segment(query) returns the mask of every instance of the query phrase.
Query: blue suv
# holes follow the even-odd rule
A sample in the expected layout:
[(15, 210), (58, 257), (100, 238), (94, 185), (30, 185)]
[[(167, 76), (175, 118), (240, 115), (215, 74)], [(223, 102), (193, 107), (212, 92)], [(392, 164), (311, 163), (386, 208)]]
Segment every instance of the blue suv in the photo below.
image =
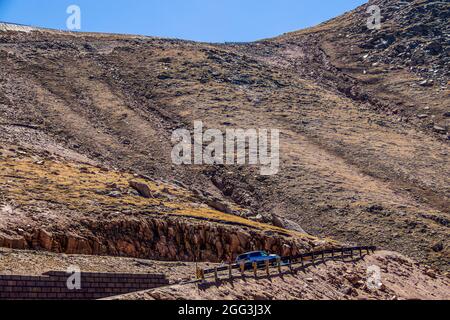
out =
[(252, 265), (255, 261), (259, 266), (265, 264), (267, 260), (268, 261), (273, 264), (277, 263), (277, 259), (281, 259), (281, 257), (277, 255), (273, 254), (268, 254), (267, 252), (263, 251), (254, 251), (256, 252), (251, 252), (243, 254), (238, 256), (236, 260), (236, 263), (240, 264), (243, 262), (247, 265)]

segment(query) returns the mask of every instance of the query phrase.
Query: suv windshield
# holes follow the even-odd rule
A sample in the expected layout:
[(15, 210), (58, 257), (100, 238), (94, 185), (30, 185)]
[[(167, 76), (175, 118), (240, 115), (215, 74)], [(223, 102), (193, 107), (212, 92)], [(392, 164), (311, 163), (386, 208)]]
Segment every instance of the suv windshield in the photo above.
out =
[(263, 252), (256, 252), (254, 253), (253, 253), (249, 255), (251, 258), (258, 257), (267, 257), (268, 255), (267, 253)]

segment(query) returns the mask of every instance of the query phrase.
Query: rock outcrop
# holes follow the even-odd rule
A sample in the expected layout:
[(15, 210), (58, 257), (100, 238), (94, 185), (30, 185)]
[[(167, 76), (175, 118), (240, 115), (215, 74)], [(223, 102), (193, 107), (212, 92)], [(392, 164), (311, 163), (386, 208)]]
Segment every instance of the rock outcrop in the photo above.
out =
[(309, 251), (313, 249), (332, 247), (333, 243), (319, 240), (311, 237), (290, 237), (270, 232), (258, 231), (240, 227), (223, 225), (206, 222), (196, 222), (178, 218), (134, 218), (132, 219), (116, 219), (109, 221), (98, 222), (93, 220), (86, 220), (82, 222), (83, 228), (77, 232), (66, 232), (62, 230), (49, 231), (41, 229), (33, 230), (26, 232), (21, 236), (0, 236), (0, 247), (16, 249), (26, 249), (45, 250), (58, 253), (96, 255), (107, 255), (177, 261), (205, 261), (209, 262), (234, 261), (235, 257), (244, 252), (256, 250), (265, 250), (285, 256)]

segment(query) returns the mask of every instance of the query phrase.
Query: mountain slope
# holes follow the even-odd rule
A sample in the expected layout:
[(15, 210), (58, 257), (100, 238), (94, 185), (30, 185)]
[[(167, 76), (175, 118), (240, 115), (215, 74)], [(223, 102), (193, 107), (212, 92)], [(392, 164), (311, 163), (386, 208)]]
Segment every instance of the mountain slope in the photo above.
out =
[[(103, 253), (166, 259), (193, 260), (194, 256), (189, 240), (183, 253), (143, 247), (136, 240), (134, 218), (153, 204), (145, 202), (130, 215), (129, 208), (106, 200), (98, 201), (92, 190), (81, 196), (98, 202), (99, 210), (92, 210), (82, 202), (58, 201), (60, 182), (50, 179), (53, 159), (71, 168), (80, 164), (104, 168), (107, 176), (150, 177), (162, 187), (177, 183), (186, 192), (203, 195), (194, 201), (175, 195), (173, 203), (186, 202), (198, 212), (194, 218), (212, 218), (199, 208), (212, 199), (237, 208), (233, 213), (248, 222), (235, 235), (262, 229), (252, 224), (264, 224), (259, 244), (225, 238), (221, 245), (208, 241), (208, 253), (201, 260), (229, 259), (241, 251), (266, 245), (282, 252), (285, 243), (291, 250), (290, 241), (270, 244), (271, 224), (297, 232), (304, 230), (314, 237), (299, 236), (300, 251), (329, 242), (318, 239), (330, 237), (343, 243), (372, 244), (400, 253), (448, 272), (449, 253), (448, 238), (450, 175), (448, 135), (449, 81), (447, 3), (432, 1), (377, 1), (385, 17), (381, 31), (366, 30), (366, 6), (314, 28), (246, 45), (217, 45), (134, 36), (72, 33), (4, 28), (0, 32), (0, 142), (3, 147), (2, 160), (8, 162), (0, 181), (1, 228), (9, 247), (40, 248), (45, 242), (36, 244), (34, 225), (49, 215), (47, 228), (60, 235), (67, 228), (76, 234), (74, 253)], [(202, 120), (207, 128), (272, 128), (281, 130), (281, 166), (279, 175), (261, 178), (258, 168), (225, 166), (176, 166), (171, 163), (172, 131), (179, 128), (191, 129), (195, 120)], [(121, 221), (132, 222), (120, 249), (111, 244), (100, 229), (112, 216), (119, 225), (109, 225), (114, 236)], [(43, 163), (45, 175), (34, 184), (26, 184), (34, 173), (15, 167), (19, 158)], [(73, 183), (65, 188), (71, 194), (86, 182), (86, 177), (78, 171)], [(212, 221), (212, 227), (225, 224), (219, 236), (226, 234), (230, 217)], [(22, 211), (21, 219), (6, 219), (9, 208)], [(158, 214), (175, 209), (158, 203), (151, 208)], [(57, 252), (68, 251), (67, 239), (63, 239), (59, 245)], [(169, 233), (168, 226), (179, 222), (168, 218), (168, 222), (162, 229)], [(71, 211), (80, 213), (75, 222), (70, 222)], [(107, 184), (101, 185), (108, 192), (115, 192)], [(185, 230), (199, 223), (188, 221)], [(108, 248), (93, 250), (100, 243)], [(417, 27), (405, 31), (404, 26)]]

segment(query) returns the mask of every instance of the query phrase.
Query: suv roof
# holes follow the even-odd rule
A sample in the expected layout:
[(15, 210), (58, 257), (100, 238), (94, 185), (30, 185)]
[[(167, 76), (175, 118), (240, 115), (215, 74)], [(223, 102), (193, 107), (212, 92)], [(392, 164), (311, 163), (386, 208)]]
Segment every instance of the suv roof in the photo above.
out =
[(264, 251), (251, 251), (253, 252), (249, 252), (239, 255), (238, 258), (244, 257), (256, 254), (267, 254), (268, 256), (268, 253)]

